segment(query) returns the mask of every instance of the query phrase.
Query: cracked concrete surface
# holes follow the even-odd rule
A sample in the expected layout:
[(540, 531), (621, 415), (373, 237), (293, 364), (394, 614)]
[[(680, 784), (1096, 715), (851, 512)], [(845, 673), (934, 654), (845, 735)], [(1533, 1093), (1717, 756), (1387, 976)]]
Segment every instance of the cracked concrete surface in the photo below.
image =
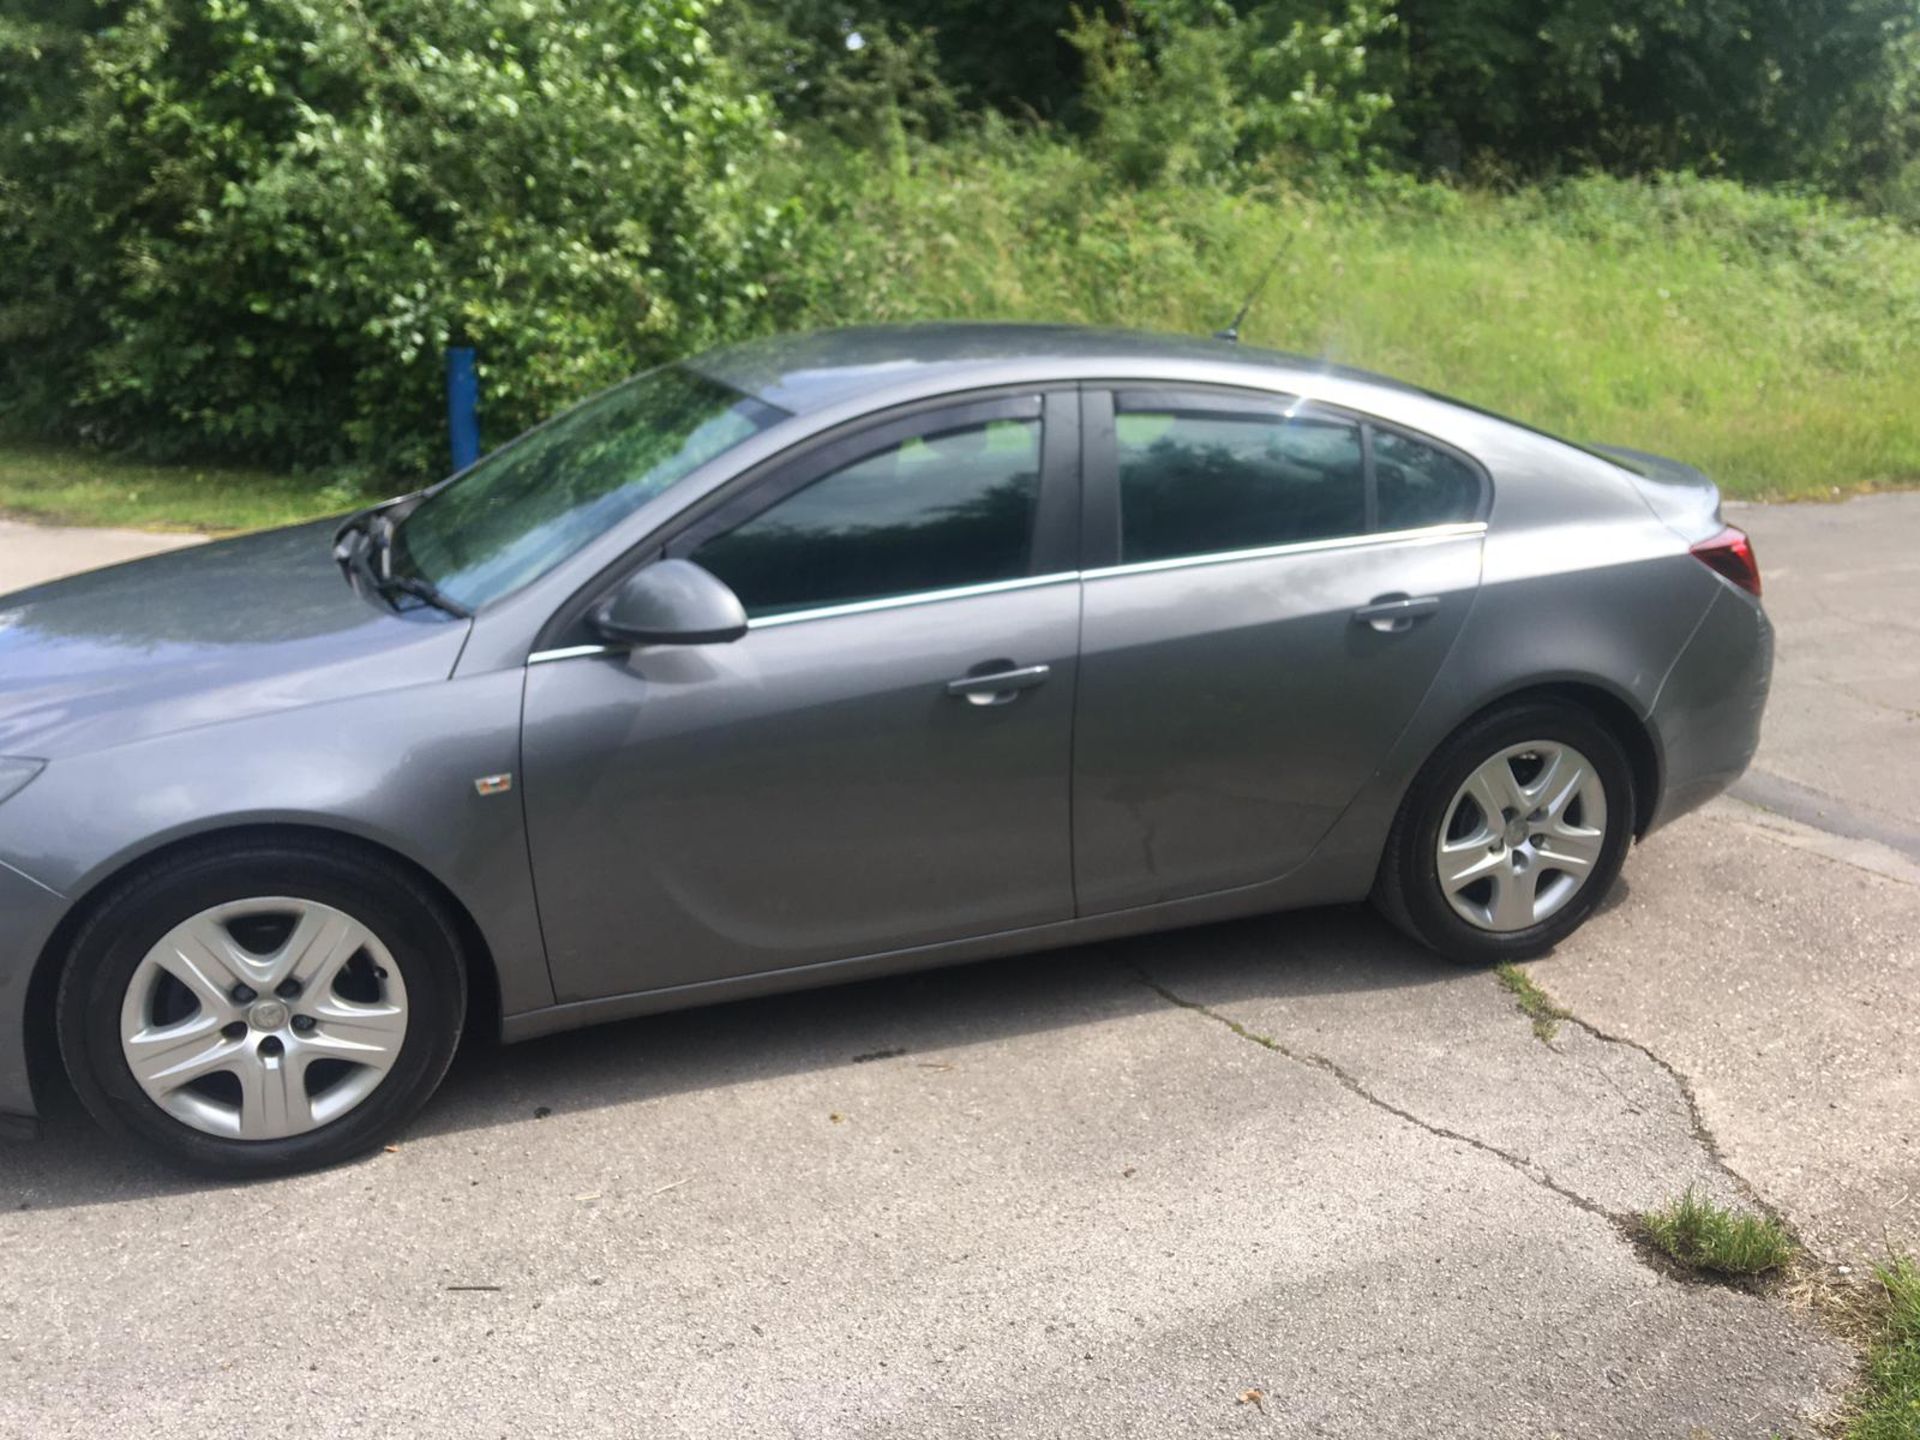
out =
[(1527, 967), (1534, 979), (1591, 1023), (1641, 1041), (1692, 1079), (1705, 1120), (1733, 1165), (1825, 1256), (1858, 1264), (1881, 1258), (1890, 1244), (1920, 1252), (1920, 968), (1920, 638), (1910, 612), (1920, 582), (1920, 495), (1900, 493), (1819, 506), (1729, 507), (1730, 518), (1753, 532), (1778, 637), (1776, 674), (1760, 754), (1735, 796), (1652, 836), (1630, 856), (1619, 901), (1555, 954)]
[[(1851, 1357), (1801, 1313), (1733, 1291), (1672, 1281), (1645, 1265), (1608, 1215), (1656, 1186), (1574, 1162), (1579, 1141), (1638, 1111), (1650, 1121), (1629, 1152), (1717, 1183), (1671, 1079), (1636, 1052), (1571, 1034), (1565, 1051), (1542, 1046), (1491, 980), (1422, 959), (1364, 912), (1337, 912), (1194, 932), (1175, 954), (1134, 943), (640, 1022), (471, 1061), (399, 1153), (319, 1177), (212, 1191), (161, 1178), (74, 1122), (22, 1157), (0, 1196), (32, 1207), (0, 1217), (8, 1309), (0, 1312), (0, 1431), (192, 1435), (218, 1416), (302, 1433), (631, 1430), (652, 1435), (1146, 1435), (1268, 1432), (1297, 1435), (1803, 1435), (1844, 1383)], [(1216, 1009), (1339, 1057), (1340, 1074), (1269, 1051), (1139, 982), (1141, 960)], [(1409, 988), (1440, 1018), (1411, 1063), (1385, 1062)], [(258, 1390), (279, 1375), (302, 1397), (292, 1410)], [(186, 1311), (196, 1340), (185, 1352), (161, 1342)], [(1236, 1401), (1250, 1387), (1267, 1394), (1258, 1414)]]
[[(1905, 553), (1920, 553), (1920, 497), (1748, 514), (1782, 634), (1775, 714), (1761, 762), (1790, 818), (1722, 801), (1640, 846), (1605, 914), (1530, 973), (1578, 1015), (1545, 1044), (1492, 977), (1439, 964), (1357, 909), (1307, 913), (649, 1020), (462, 1058), (446, 1090), (394, 1152), (326, 1174), (238, 1188), (173, 1177), (98, 1134), (64, 1101), (41, 1145), (0, 1150), (0, 1435), (407, 1434), (1138, 1435), (1745, 1437), (1810, 1435), (1849, 1384), (1853, 1356), (1799, 1309), (1734, 1290), (1679, 1281), (1643, 1262), (1620, 1221), (1686, 1187), (1777, 1208), (1827, 1255), (1857, 1254), (1920, 1208), (1912, 1050), (1920, 863), (1901, 848), (1913, 779), (1911, 649), (1882, 662)], [(1843, 582), (1856, 543), (1872, 575)]]
[(1555, 954), (1526, 968), (1558, 998), (1595, 1023), (1636, 1036), (1693, 1079), (1705, 1119), (1731, 1163), (1825, 1256), (1858, 1264), (1882, 1257), (1889, 1243), (1920, 1251), (1920, 1058), (1912, 1044), (1920, 1006), (1920, 866), (1872, 846), (1848, 858), (1819, 833), (1722, 802), (1640, 846), (1628, 869), (1629, 897)]

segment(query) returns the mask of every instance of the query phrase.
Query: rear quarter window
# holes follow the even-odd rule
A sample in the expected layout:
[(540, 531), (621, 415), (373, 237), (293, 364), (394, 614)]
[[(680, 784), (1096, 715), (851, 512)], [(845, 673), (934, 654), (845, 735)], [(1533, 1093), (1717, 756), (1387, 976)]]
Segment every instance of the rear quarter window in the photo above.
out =
[(1378, 501), (1378, 528), (1389, 532), (1473, 520), (1479, 515), (1482, 479), (1475, 468), (1453, 454), (1402, 433), (1374, 428), (1371, 437)]

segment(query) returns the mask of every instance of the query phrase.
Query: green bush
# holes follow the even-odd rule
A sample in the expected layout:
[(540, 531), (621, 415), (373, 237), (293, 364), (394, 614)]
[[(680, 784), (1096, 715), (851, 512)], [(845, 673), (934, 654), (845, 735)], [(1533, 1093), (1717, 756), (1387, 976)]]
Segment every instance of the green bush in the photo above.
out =
[(1383, 0), (1347, 0), (1320, 8), (1267, 2), (1238, 8), (1221, 0), (1143, 0), (1117, 20), (1098, 10), (1076, 12), (1068, 37), (1084, 62), (1082, 101), (1094, 122), (1092, 145), (1129, 184), (1169, 179), (1223, 180), (1236, 168), (1328, 173), (1349, 171), (1381, 154), (1381, 121), (1392, 106), (1373, 47), (1396, 28), (1393, 13)]
[(489, 436), (500, 439), (562, 403), (663, 356), (763, 322), (787, 261), (793, 214), (757, 191), (754, 177), (781, 142), (770, 114), (712, 51), (701, 0), (121, 0), (96, 6), (37, 0), (37, 15), (0, 33), (0, 392), (12, 427), (79, 435), (152, 455), (180, 452), (420, 475), (443, 465), (439, 356), (451, 340), (479, 347)]
[[(132, 452), (319, 469), (384, 490), (444, 468), (440, 354), (454, 340), (479, 349), (485, 437), (493, 442), (620, 375), (721, 340), (808, 324), (958, 317), (1078, 320), (1204, 333), (1223, 325), (1277, 250), (1285, 255), (1248, 327), (1249, 338), (1397, 373), (1584, 439), (1637, 444), (1702, 463), (1734, 494), (1818, 493), (1919, 477), (1920, 240), (1843, 202), (1680, 175), (1462, 187), (1419, 179), (1406, 162), (1465, 112), (1489, 134), (1665, 135), (1647, 150), (1737, 169), (1708, 133), (1648, 89), (1645, 76), (1745, 16), (1753, 36), (1719, 57), (1728, 113), (1777, 138), (1797, 115), (1855, 181), (1875, 167), (1875, 202), (1894, 215), (1920, 214), (1912, 138), (1920, 49), (1883, 0), (1739, 0), (1710, 17), (1671, 0), (1637, 0), (1613, 19), (1553, 0), (1549, 41), (1533, 48), (1510, 0), (1456, 10), (1421, 0), (950, 0), (894, 0), (883, 20), (829, 0), (69, 0), (11, 0), (0, 37), (0, 429)], [(1036, 75), (1049, 36), (1068, 60), (1046, 124), (1022, 114), (1006, 77)], [(1768, 66), (1815, 12), (1836, 26), (1831, 54)], [(1513, 142), (1513, 176), (1598, 157), (1563, 139), (1547, 154)], [(1871, 84), (1839, 84), (1834, 59), (1872, 51)], [(1870, 147), (1835, 145), (1877, 116), (1906, 115)], [(1806, 184), (1842, 185), (1842, 171), (1801, 157)]]

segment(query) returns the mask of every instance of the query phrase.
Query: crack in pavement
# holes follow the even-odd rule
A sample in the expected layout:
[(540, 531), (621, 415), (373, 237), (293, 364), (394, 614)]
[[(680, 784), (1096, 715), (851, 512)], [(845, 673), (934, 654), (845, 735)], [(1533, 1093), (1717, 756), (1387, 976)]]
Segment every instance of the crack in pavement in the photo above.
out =
[[(1272, 1036), (1254, 1030), (1216, 1008), (1182, 995), (1140, 967), (1134, 968), (1138, 981), (1170, 1004), (1215, 1022), (1235, 1035), (1302, 1066), (1326, 1074), (1356, 1098), (1435, 1137), (1469, 1147), (1494, 1158), (1534, 1183), (1587, 1213), (1606, 1219), (1627, 1240), (1642, 1262), (1652, 1264), (1640, 1240), (1640, 1221), (1637, 1213), (1612, 1210), (1556, 1179), (1546, 1166), (1477, 1137), (1428, 1120), (1377, 1095), (1336, 1061), (1315, 1052), (1297, 1050)], [(1809, 1259), (1824, 1264), (1800, 1236), (1790, 1220), (1729, 1163), (1707, 1125), (1692, 1084), (1675, 1066), (1635, 1039), (1611, 1034), (1572, 1013), (1559, 1017), (1601, 1043), (1634, 1051), (1656, 1067), (1677, 1087), (1687, 1109), (1689, 1135), (1715, 1169), (1725, 1176), (1748, 1204), (1784, 1227)], [(1547, 1048), (1564, 1056), (1559, 1047), (1549, 1044)], [(1670, 1267), (1652, 1266), (1666, 1274)]]
[(1602, 1043), (1626, 1048), (1638, 1053), (1669, 1077), (1678, 1089), (1687, 1107), (1690, 1135), (1716, 1169), (1729, 1179), (1751, 1205), (1786, 1228), (1803, 1250), (1811, 1254), (1784, 1214), (1761, 1195), (1748, 1179), (1729, 1163), (1706, 1122), (1692, 1083), (1678, 1068), (1640, 1041), (1607, 1032), (1575, 1014), (1569, 1013), (1563, 1019)]
[(1612, 1211), (1556, 1180), (1543, 1166), (1476, 1137), (1430, 1122), (1379, 1097), (1333, 1060), (1316, 1053), (1297, 1051), (1272, 1037), (1261, 1034), (1204, 1003), (1183, 997), (1141, 968), (1134, 971), (1142, 984), (1172, 1005), (1199, 1014), (1247, 1040), (1300, 1065), (1326, 1073), (1351, 1094), (1370, 1105), (1436, 1137), (1467, 1146), (1496, 1158), (1528, 1179), (1579, 1208), (1619, 1226), (1629, 1224), (1632, 1218)]

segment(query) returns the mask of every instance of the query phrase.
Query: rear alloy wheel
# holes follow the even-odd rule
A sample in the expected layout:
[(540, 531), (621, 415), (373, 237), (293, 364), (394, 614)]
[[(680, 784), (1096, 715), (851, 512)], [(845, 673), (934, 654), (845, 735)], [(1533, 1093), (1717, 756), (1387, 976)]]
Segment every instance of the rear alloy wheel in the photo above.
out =
[(133, 1133), (193, 1168), (234, 1176), (280, 1173), (336, 1163), (384, 1141), (438, 1087), (458, 1041), (465, 1010), (465, 977), (454, 928), (438, 901), (408, 876), (346, 846), (302, 838), (292, 842), (224, 843), (169, 859), (136, 875), (106, 896), (77, 937), (58, 994), (58, 1029), (67, 1069), (82, 1100), (104, 1124)]
[(1576, 929), (1607, 894), (1625, 858), (1634, 810), (1630, 768), (1618, 741), (1590, 713), (1561, 701), (1522, 702), (1475, 719), (1444, 744), (1412, 784), (1388, 840), (1375, 892), (1376, 904), (1395, 924), (1440, 954), (1463, 963), (1496, 963), (1542, 953)]
[(1436, 848), (1436, 875), (1453, 912), (1477, 927), (1499, 933), (1519, 932), (1545, 921), (1571, 901), (1591, 875), (1604, 847), (1608, 814), (1604, 787), (1592, 762), (1569, 744), (1546, 740), (1533, 740), (1504, 748), (1475, 769), (1460, 786), (1444, 818)]

